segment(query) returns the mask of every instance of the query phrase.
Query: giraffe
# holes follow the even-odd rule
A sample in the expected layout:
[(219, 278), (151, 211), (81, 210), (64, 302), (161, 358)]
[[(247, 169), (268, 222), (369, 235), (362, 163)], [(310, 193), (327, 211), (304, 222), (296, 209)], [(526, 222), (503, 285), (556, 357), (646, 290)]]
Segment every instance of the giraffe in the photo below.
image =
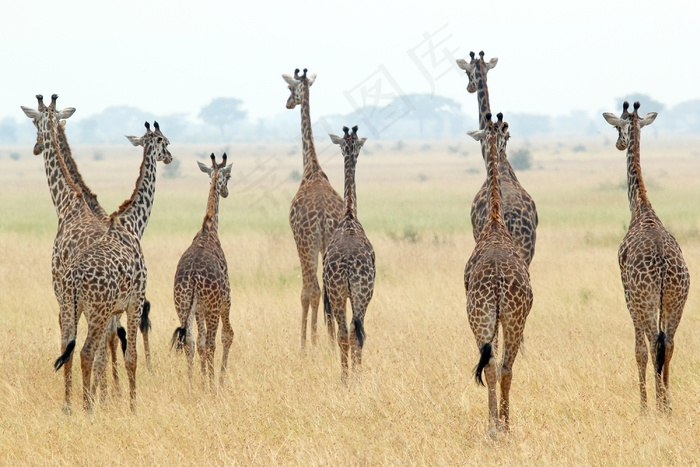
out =
[[(88, 331), (81, 353), (81, 365), (83, 380), (83, 403), (86, 411), (92, 411), (96, 387), (105, 368), (105, 330), (112, 317), (123, 312), (127, 314), (127, 345), (125, 360), (130, 390), (130, 404), (132, 411), (136, 411), (136, 333), (144, 303), (147, 271), (139, 239), (141, 238), (149, 220), (155, 192), (156, 162), (161, 161), (167, 164), (173, 160), (167, 148), (169, 141), (161, 132), (158, 123), (154, 122), (155, 131), (150, 131), (150, 125), (146, 123), (147, 133), (141, 138), (129, 137), (130, 140), (142, 140), (144, 151), (140, 172), (131, 196), (109, 218), (109, 227), (103, 236), (80, 252), (66, 273), (66, 288), (64, 301), (71, 305), (62, 315), (63, 352), (54, 365), (56, 369), (70, 362), (76, 342), (77, 318), (84, 313), (88, 322)], [(91, 387), (93, 365), (95, 377)], [(66, 404), (70, 410), (70, 399), (66, 398)]]
[(317, 336), (317, 321), (320, 298), (320, 289), (317, 276), (319, 254), (323, 255), (342, 215), (343, 201), (331, 185), (326, 175), (320, 167), (315, 150), (310, 117), (309, 88), (315, 80), (316, 74), (307, 77), (307, 69), (303, 70), (303, 75), (299, 76), (299, 69), (296, 69), (293, 77), (286, 74), (282, 75), (291, 93), (286, 105), (289, 110), (301, 105), (301, 129), (303, 148), (303, 174), (299, 188), (292, 201), (289, 218), (301, 266), (302, 278), (301, 307), (302, 311), (301, 330), (301, 350), (305, 348), (306, 340), (308, 311), (311, 306), (311, 342), (315, 345)]
[[(337, 340), (341, 355), (342, 381), (346, 383), (348, 372), (348, 355), (350, 351), (354, 371), (360, 370), (363, 343), (365, 337), (364, 318), (374, 290), (375, 274), (375, 252), (357, 217), (355, 174), (356, 165), (360, 150), (367, 138), (357, 138), (357, 126), (353, 126), (351, 135), (347, 127), (343, 127), (344, 134), (342, 138), (332, 134), (328, 134), (334, 143), (340, 145), (344, 159), (345, 188), (344, 195), (344, 213), (323, 257), (323, 282), (324, 308), (328, 330), (332, 337), (334, 316), (338, 326)], [(351, 305), (352, 315), (349, 336), (347, 327), (345, 310), (348, 297)]]
[(218, 235), (219, 196), (226, 198), (228, 194), (228, 183), (231, 177), (231, 165), (226, 166), (227, 154), (223, 154), (223, 161), (218, 165), (213, 152), (211, 156), (212, 166), (197, 162), (201, 171), (208, 174), (211, 179), (206, 211), (201, 229), (195, 236), (192, 243), (180, 258), (175, 275), (174, 286), (174, 302), (181, 325), (173, 333), (172, 344), (179, 350), (184, 348), (188, 365), (188, 376), (191, 384), (194, 352), (193, 320), (197, 320), (199, 337), (197, 345), (200, 358), (202, 375), (209, 373), (211, 387), (214, 388), (214, 368), (213, 363), (219, 319), (222, 323), (222, 333), (223, 355), (220, 378), (222, 385), (225, 381), (228, 356), (234, 333), (229, 320), (229, 313), (231, 305), (229, 277), (226, 259)]
[(624, 101), (622, 114), (619, 118), (611, 113), (603, 113), (604, 119), (618, 130), (619, 136), (616, 146), (620, 150), (627, 150), (627, 169), (628, 199), (631, 215), (629, 228), (618, 250), (618, 259), (626, 303), (634, 325), (636, 361), (638, 365), (641, 406), (642, 413), (647, 410), (646, 373), (648, 358), (646, 339), (655, 353), (654, 365), (655, 370), (657, 409), (663, 412), (671, 412), (669, 388), (670, 361), (674, 350), (674, 336), (680, 321), (689, 291), (690, 281), (688, 269), (677, 241), (665, 228), (653, 209), (642, 178), (640, 159), (640, 138), (641, 128), (652, 123), (658, 114), (653, 111), (642, 118), (638, 115), (639, 102), (635, 102), (633, 112), (629, 113), (629, 103)]
[[(499, 174), (501, 190), (501, 198), (504, 220), (519, 253), (529, 267), (535, 252), (536, 230), (538, 223), (538, 216), (534, 201), (527, 191), (523, 188), (508, 160), (505, 149), (499, 153)], [(489, 62), (484, 62), (484, 52), (482, 51), (477, 59), (474, 52), (470, 52), (471, 62), (461, 59), (457, 60), (458, 66), (466, 71), (469, 79), (467, 90), (471, 93), (477, 92), (479, 116), (479, 128), (483, 129), (486, 121), (485, 116), (490, 113), (490, 104), (487, 83), (487, 72), (496, 66), (498, 59), (493, 57)], [(485, 180), (473, 201), (471, 207), (471, 220), (474, 238), (476, 242), (487, 221), (489, 213), (488, 188), (488, 180)]]
[[(468, 318), (480, 353), (480, 359), (475, 371), (475, 380), (483, 386), (482, 371), (485, 371), (488, 390), (489, 424), (488, 432), (492, 437), (500, 429), (509, 430), (509, 395), (512, 377), (512, 369), (521, 341), (526, 320), (532, 305), (533, 298), (527, 265), (519, 253), (505, 224), (499, 186), (498, 155), (507, 143), (509, 126), (502, 120), (503, 116), (499, 112), (497, 123), (491, 122), (490, 113), (486, 115), (485, 127), (478, 131), (469, 131), (469, 135), (482, 143), (482, 153), (487, 164), (489, 216), (479, 236), (474, 250), (466, 265), (464, 277), (467, 302), (466, 306)], [(498, 330), (499, 322), (503, 333), (503, 356), (500, 366), (496, 360)], [(501, 393), (499, 414), (496, 396), (499, 373)]]
[[(37, 129), (37, 142), (33, 151), (35, 155), (44, 154), (46, 172), (51, 195), (59, 220), (59, 229), (54, 243), (52, 266), (54, 291), (60, 306), (61, 287), (64, 267), (76, 256), (78, 251), (102, 236), (108, 227), (108, 216), (97, 200), (96, 195), (92, 192), (84, 181), (73, 158), (65, 133), (65, 120), (75, 112), (75, 108), (67, 108), (60, 111), (55, 111), (55, 102), (59, 96), (54, 94), (52, 98), (52, 103), (48, 108), (44, 104), (42, 95), (36, 95), (39, 106), (37, 111), (24, 106), (20, 107), (31, 120)], [(120, 394), (119, 378), (117, 364), (117, 335), (122, 341), (122, 349), (126, 349), (125, 334), (116, 317), (114, 323), (109, 327), (113, 331), (109, 336), (112, 364), (112, 370), (115, 393)], [(57, 129), (58, 151), (45, 150), (44, 137), (40, 123), (42, 117), (48, 117), (49, 108), (54, 108), (54, 117), (58, 125)], [(78, 203), (73, 203), (74, 211), (64, 211), (66, 204), (59, 201), (69, 197), (69, 192), (75, 189), (74, 184), (82, 193), (82, 197), (89, 207), (89, 212), (84, 211)], [(147, 313), (142, 318), (141, 329), (146, 328), (150, 325)], [(66, 365), (64, 372), (71, 373), (71, 365)], [(146, 301), (144, 311), (151, 305)], [(80, 210), (79, 215), (74, 215), (76, 210)], [(70, 383), (66, 389), (70, 394)], [(95, 218), (90, 219), (90, 211)], [(48, 144), (48, 149), (54, 149)]]
[[(105, 226), (105, 232), (109, 224), (109, 216), (98, 201), (96, 196), (85, 183), (74, 159), (65, 134), (65, 120), (59, 122), (58, 135), (59, 149), (74, 182), (82, 190), (84, 199), (94, 214)], [(107, 344), (110, 349), (112, 365), (112, 371), (116, 389), (119, 394), (117, 362), (117, 352), (118, 340), (121, 344), (122, 352), (126, 352), (126, 333), (120, 322), (120, 316), (114, 316), (107, 328)], [(152, 371), (149, 340), (149, 333), (151, 326), (149, 317), (150, 309), (150, 301), (146, 298), (143, 308), (139, 327), (143, 341), (147, 368)], [(140, 145), (137, 140), (136, 146)]]

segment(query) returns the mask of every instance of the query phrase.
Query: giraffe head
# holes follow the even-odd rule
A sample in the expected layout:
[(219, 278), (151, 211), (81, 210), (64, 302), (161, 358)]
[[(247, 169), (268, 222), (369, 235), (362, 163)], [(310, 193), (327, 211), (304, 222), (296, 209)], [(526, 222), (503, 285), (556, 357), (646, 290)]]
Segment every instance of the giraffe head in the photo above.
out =
[(299, 75), (299, 69), (296, 69), (293, 76), (286, 74), (282, 75), (283, 79), (288, 83), (288, 87), (291, 93), (286, 104), (287, 109), (293, 109), (302, 102), (305, 85), (310, 86), (312, 85), (316, 78), (316, 74), (313, 74), (307, 77), (307, 70), (306, 67), (303, 71), (303, 75)]
[(503, 121), (503, 113), (498, 113), (496, 122), (491, 121), (491, 114), (486, 114), (486, 126), (481, 130), (469, 131), (467, 134), (478, 141), (484, 141), (493, 143), (493, 137), (495, 139), (497, 154), (503, 154), (506, 150), (507, 143), (510, 137), (508, 123)]
[(154, 121), (155, 130), (151, 131), (149, 122), (145, 122), (146, 132), (142, 137), (138, 137), (129, 135), (125, 135), (132, 145), (145, 147), (150, 154), (154, 154), (157, 161), (161, 161), (169, 165), (172, 161), (172, 156), (168, 149), (169, 141), (161, 132), (158, 123)]
[(471, 61), (469, 62), (463, 59), (458, 59), (457, 62), (458, 66), (465, 71), (469, 79), (467, 89), (469, 93), (473, 93), (477, 91), (479, 86), (479, 81), (482, 81), (482, 86), (486, 81), (486, 76), (488, 71), (496, 66), (498, 58), (493, 58), (487, 62), (484, 61), (484, 53), (482, 50), (479, 54), (479, 58), (476, 57), (474, 52), (470, 52)]
[[(211, 157), (212, 165), (208, 166), (205, 164), (198, 161), (198, 165), (201, 171), (209, 175), (215, 185), (215, 189), (222, 197), (226, 198), (229, 194), (227, 185), (231, 177), (231, 173), (232, 165), (226, 166), (227, 158), (226, 152), (223, 155), (221, 164), (216, 164), (215, 156), (212, 152)], [(215, 176), (217, 180), (213, 180)]]
[(38, 102), (38, 110), (23, 106), (21, 108), (27, 117), (32, 120), (37, 130), (37, 137), (33, 152), (35, 155), (39, 155), (45, 150), (49, 148), (51, 143), (47, 138), (51, 131), (52, 127), (58, 125), (60, 120), (69, 118), (75, 112), (75, 108), (70, 107), (59, 111), (56, 110), (56, 102), (58, 95), (53, 93), (51, 102), (48, 107), (44, 104), (42, 95), (36, 95)]
[(638, 114), (638, 110), (640, 106), (640, 102), (635, 102), (633, 112), (628, 112), (629, 104), (626, 100), (623, 104), (622, 116), (618, 117), (612, 113), (605, 112), (603, 115), (606, 121), (617, 129), (619, 135), (616, 144), (617, 149), (621, 151), (627, 149), (633, 132), (639, 132), (641, 128), (652, 123), (658, 115), (656, 112), (647, 113), (645, 117), (640, 118)]
[(358, 138), (357, 133), (358, 127), (354, 126), (351, 133), (347, 127), (343, 127), (344, 135), (343, 137), (339, 137), (333, 134), (329, 134), (330, 137), (333, 143), (338, 144), (341, 148), (342, 153), (345, 158), (349, 158), (352, 163), (356, 163), (361, 148), (367, 139), (367, 137), (362, 138)]

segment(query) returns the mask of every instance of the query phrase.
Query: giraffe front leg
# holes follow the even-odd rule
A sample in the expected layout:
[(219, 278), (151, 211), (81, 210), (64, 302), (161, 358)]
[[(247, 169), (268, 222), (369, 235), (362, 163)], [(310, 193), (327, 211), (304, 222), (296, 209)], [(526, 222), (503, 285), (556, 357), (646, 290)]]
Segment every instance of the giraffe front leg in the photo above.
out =
[(216, 344), (216, 338), (218, 327), (219, 316), (217, 315), (207, 327), (206, 342), (206, 365), (211, 389), (215, 391), (216, 390), (214, 369), (214, 359)]
[(100, 402), (104, 403), (106, 399), (107, 388), (106, 373), (106, 362), (107, 336), (108, 332), (106, 330), (102, 335), (96, 350), (93, 365), (93, 380), (91, 390), (93, 400), (96, 399), (98, 385), (100, 390)]
[(341, 365), (341, 382), (347, 385), (349, 348), (349, 339), (347, 326), (345, 320), (344, 308), (334, 305), (334, 314), (338, 326), (337, 341), (340, 349)]
[(93, 413), (94, 396), (91, 390), (91, 379), (95, 355), (95, 348), (99, 344), (104, 333), (104, 326), (100, 325), (99, 321), (95, 320), (88, 323), (88, 331), (85, 342), (81, 351), (81, 364), (83, 383), (83, 401), (85, 412)]

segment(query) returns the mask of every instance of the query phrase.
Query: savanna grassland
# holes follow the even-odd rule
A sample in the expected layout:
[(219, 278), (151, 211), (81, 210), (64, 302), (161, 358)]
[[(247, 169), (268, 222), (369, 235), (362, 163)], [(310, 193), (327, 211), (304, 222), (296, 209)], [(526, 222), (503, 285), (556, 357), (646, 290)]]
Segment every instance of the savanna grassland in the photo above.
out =
[[(700, 321), (698, 287), (700, 280), (700, 140), (655, 140), (650, 132), (642, 141), (642, 165), (652, 205), (682, 247), (691, 275), (691, 293), (678, 331), (671, 369), (672, 416), (661, 416), (655, 411), (652, 369), (648, 367), (650, 414), (640, 415), (632, 323), (625, 306), (616, 253), (630, 218), (626, 195), (624, 154), (614, 148), (614, 134), (585, 141), (530, 141), (534, 168), (517, 174), (537, 203), (540, 222), (531, 278), (535, 299), (527, 324), (524, 348), (516, 359), (511, 394), (512, 432), (494, 442), (487, 435), (487, 390), (475, 384), (472, 371), (479, 358), (466, 318), (463, 271), (473, 246), (468, 206), (486, 175), (476, 141), (410, 143), (398, 151), (393, 143), (368, 141), (357, 165), (358, 212), (377, 254), (376, 292), (367, 313), (362, 375), (343, 386), (336, 344), (330, 344), (321, 322), (318, 345), (300, 353), (300, 268), (287, 217), (302, 159), (296, 144), (235, 145), (227, 149), (234, 166), (229, 198), (220, 200), (220, 236), (229, 264), (232, 293), (231, 319), (235, 333), (226, 385), (215, 391), (204, 389), (198, 370), (192, 387), (188, 386), (185, 357), (170, 350), (170, 339), (178, 322), (172, 302), (172, 284), (177, 261), (202, 223), (209, 181), (194, 164), (222, 147), (171, 145), (173, 157), (180, 161), (179, 177), (166, 177), (160, 165), (155, 205), (142, 243), (149, 271), (147, 295), (151, 302), (153, 372), (147, 372), (139, 340), (138, 414), (129, 412), (127, 397), (109, 396), (90, 417), (81, 412), (79, 364), (74, 365), (74, 414), (62, 414), (63, 376), (51, 367), (59, 352), (58, 307), (51, 287), (50, 256), (57, 224), (40, 157), (32, 156), (30, 147), (0, 148), (0, 464), (33, 464), (419, 465), (510, 464), (686, 465), (700, 463)], [(131, 194), (142, 152), (126, 143), (120, 147), (73, 147), (82, 174), (109, 212)], [(334, 186), (342, 194), (342, 161), (338, 150), (317, 142), (321, 161)], [(120, 356), (121, 388), (126, 390), (126, 376)], [(87, 330), (80, 320), (78, 346)], [(220, 340), (214, 362), (222, 358)]]

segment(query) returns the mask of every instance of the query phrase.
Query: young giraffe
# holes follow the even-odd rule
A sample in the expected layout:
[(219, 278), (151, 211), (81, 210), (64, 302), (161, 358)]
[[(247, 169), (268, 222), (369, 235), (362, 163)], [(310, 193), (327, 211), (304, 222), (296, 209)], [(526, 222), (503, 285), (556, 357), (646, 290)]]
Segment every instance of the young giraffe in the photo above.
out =
[[(333, 316), (339, 326), (337, 339), (341, 355), (342, 381), (346, 383), (348, 372), (348, 354), (350, 350), (354, 371), (360, 370), (362, 350), (365, 335), (363, 323), (366, 311), (373, 294), (375, 277), (375, 256), (373, 248), (365, 233), (363, 228), (357, 217), (355, 174), (357, 160), (360, 150), (367, 138), (358, 138), (356, 125), (350, 135), (347, 127), (343, 127), (344, 137), (328, 134), (334, 143), (340, 145), (344, 159), (345, 188), (344, 195), (344, 214), (333, 236), (323, 257), (323, 279), (324, 309), (329, 333), (333, 336)], [(349, 337), (346, 321), (346, 301), (350, 299), (352, 317)]]
[(183, 254), (179, 261), (175, 275), (174, 288), (174, 300), (181, 326), (176, 329), (171, 342), (179, 351), (184, 347), (188, 365), (188, 376), (191, 382), (194, 353), (193, 320), (197, 320), (199, 337), (197, 345), (200, 358), (202, 375), (209, 373), (211, 386), (214, 387), (214, 368), (213, 364), (219, 319), (222, 323), (222, 334), (223, 354), (220, 378), (222, 385), (225, 381), (228, 356), (234, 333), (229, 320), (229, 313), (231, 305), (229, 277), (226, 259), (218, 235), (219, 196), (226, 198), (228, 194), (228, 183), (230, 179), (232, 165), (226, 166), (227, 154), (223, 154), (222, 164), (217, 164), (213, 152), (211, 155), (212, 167), (198, 162), (201, 171), (209, 175), (211, 179), (206, 212), (202, 226), (190, 246)]
[[(156, 162), (170, 163), (173, 159), (167, 148), (169, 142), (160, 131), (158, 124), (154, 123), (155, 131), (151, 132), (147, 123), (147, 134), (143, 138), (144, 154), (139, 176), (132, 194), (109, 219), (110, 223), (107, 232), (98, 240), (81, 251), (66, 274), (66, 301), (71, 303), (71, 307), (62, 318), (63, 339), (67, 344), (63, 353), (55, 362), (56, 369), (70, 362), (75, 345), (78, 317), (84, 313), (88, 322), (88, 331), (81, 353), (81, 363), (83, 379), (83, 396), (85, 409), (91, 412), (97, 385), (105, 368), (105, 330), (112, 317), (123, 312), (127, 313), (127, 345), (125, 360), (130, 389), (130, 404), (133, 412), (136, 408), (136, 389), (135, 382), (136, 360), (136, 333), (144, 303), (147, 272), (139, 240), (142, 236), (150, 216), (155, 192)], [(91, 387), (91, 376), (94, 362), (95, 377)], [(70, 398), (65, 402), (70, 409)]]
[(303, 70), (303, 75), (299, 76), (299, 69), (295, 69), (294, 77), (284, 74), (282, 75), (291, 93), (286, 105), (289, 110), (301, 104), (301, 128), (303, 148), (303, 174), (299, 188), (292, 201), (289, 218), (301, 264), (302, 280), (301, 307), (302, 311), (301, 330), (301, 348), (305, 348), (308, 311), (311, 306), (311, 340), (314, 345), (317, 337), (317, 321), (320, 296), (320, 289), (317, 276), (319, 254), (323, 255), (342, 215), (343, 201), (331, 185), (326, 175), (320, 167), (315, 150), (310, 116), (309, 95), (309, 88), (315, 80), (316, 74), (307, 77), (307, 69)]
[(616, 145), (619, 150), (627, 150), (627, 171), (628, 195), (631, 217), (628, 231), (624, 237), (618, 252), (618, 259), (627, 307), (632, 318), (635, 331), (635, 348), (639, 374), (639, 382), (642, 412), (647, 410), (646, 373), (648, 358), (646, 338), (655, 352), (655, 372), (657, 406), (659, 410), (670, 412), (669, 378), (670, 362), (674, 349), (674, 336), (680, 321), (689, 291), (690, 282), (688, 269), (677, 241), (665, 228), (651, 206), (642, 177), (640, 161), (640, 138), (641, 128), (652, 123), (657, 116), (656, 112), (648, 113), (643, 119), (638, 116), (639, 102), (635, 102), (633, 113), (628, 112), (629, 104), (625, 101), (622, 114), (619, 118), (611, 113), (603, 113), (605, 120), (618, 129), (619, 137)]
[[(534, 256), (538, 218), (536, 207), (532, 198), (519, 182), (515, 173), (508, 161), (505, 149), (499, 153), (499, 174), (504, 221), (512, 237), (518, 251), (528, 267)], [(484, 61), (483, 50), (476, 59), (474, 52), (470, 52), (471, 62), (461, 59), (457, 60), (459, 67), (465, 70), (469, 80), (467, 90), (471, 93), (477, 92), (477, 96), (479, 112), (479, 128), (483, 129), (486, 121), (485, 116), (490, 113), (490, 106), (487, 82), (487, 72), (496, 66), (498, 59), (493, 57), (488, 63)], [(471, 221), (475, 240), (477, 240), (489, 217), (488, 180), (485, 180), (473, 201), (471, 207)]]
[[(506, 144), (508, 137), (508, 125), (502, 121), (502, 114), (498, 113), (498, 122), (492, 123), (488, 113), (484, 129), (467, 133), (482, 144), (482, 153), (487, 164), (489, 215), (472, 254), (466, 265), (464, 278), (467, 302), (467, 314), (481, 356), (475, 371), (476, 381), (483, 385), (481, 374), (485, 370), (488, 389), (489, 425), (488, 431), (493, 437), (498, 429), (509, 430), (509, 395), (512, 376), (512, 369), (522, 338), (526, 319), (531, 309), (533, 297), (527, 265), (518, 252), (504, 221), (499, 188), (498, 155)], [(503, 332), (503, 358), (499, 368), (495, 356), (499, 322)], [(499, 374), (501, 393), (499, 415), (496, 394)]]

